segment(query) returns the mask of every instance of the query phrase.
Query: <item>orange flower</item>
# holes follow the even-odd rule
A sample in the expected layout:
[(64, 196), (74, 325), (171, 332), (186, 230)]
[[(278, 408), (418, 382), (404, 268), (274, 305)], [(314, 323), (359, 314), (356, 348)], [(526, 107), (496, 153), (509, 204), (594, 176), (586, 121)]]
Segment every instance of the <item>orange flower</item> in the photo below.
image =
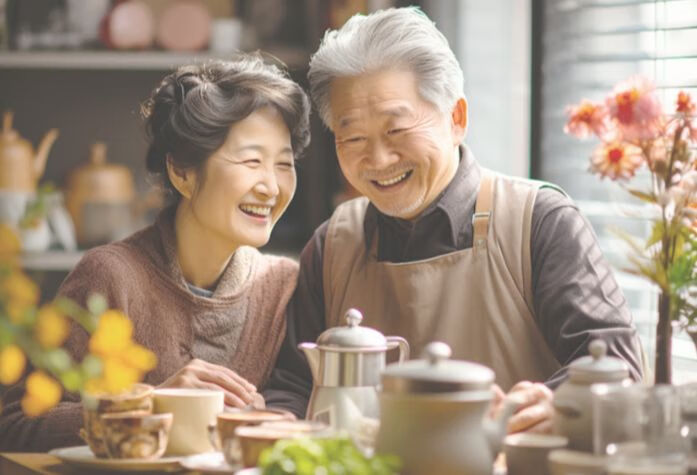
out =
[(599, 174), (602, 178), (607, 177), (613, 180), (626, 180), (632, 177), (644, 161), (640, 148), (626, 143), (614, 141), (616, 142), (605, 143), (596, 148), (591, 159), (591, 164), (590, 168), (591, 172)]
[(683, 91), (679, 91), (676, 102), (676, 112), (680, 114), (687, 115), (692, 115), (697, 111), (697, 107), (693, 101), (689, 93)]
[(605, 100), (610, 115), (616, 122), (624, 140), (630, 141), (655, 139), (660, 131), (661, 119), (661, 105), (655, 93), (655, 87), (653, 83), (645, 78), (637, 76), (617, 85), (613, 93)]
[(601, 104), (597, 104), (587, 100), (583, 100), (580, 104), (567, 108), (568, 120), (563, 131), (578, 138), (585, 138), (593, 134), (595, 134), (600, 137), (607, 131), (607, 108)]

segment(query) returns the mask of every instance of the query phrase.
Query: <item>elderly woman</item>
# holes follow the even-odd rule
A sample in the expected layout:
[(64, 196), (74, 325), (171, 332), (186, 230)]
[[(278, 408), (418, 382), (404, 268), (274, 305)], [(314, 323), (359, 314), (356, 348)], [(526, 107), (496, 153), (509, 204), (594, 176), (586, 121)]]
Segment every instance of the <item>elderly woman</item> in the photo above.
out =
[[(154, 224), (124, 240), (90, 250), (64, 282), (59, 293), (83, 304), (93, 292), (107, 297), (109, 306), (124, 311), (133, 321), (135, 339), (158, 355), (159, 365), (146, 376), (145, 382), (161, 386), (223, 389), (226, 404), (239, 407), (265, 404), (258, 391), (268, 378), (285, 333), (284, 309), (296, 285), (297, 264), (289, 259), (264, 255), (256, 249), (268, 242), (273, 227), (287, 207), (297, 187), (294, 161), (309, 141), (309, 103), (304, 91), (277, 67), (265, 63), (258, 55), (245, 55), (236, 60), (183, 67), (163, 79), (143, 108), (151, 141), (146, 160), (148, 170), (160, 176), (173, 198), (173, 205), (165, 209)], [(81, 406), (76, 394), (66, 394), (60, 404), (41, 418), (29, 419), (22, 414), (19, 402), (22, 390), (19, 386), (8, 391), (0, 421), (0, 450), (44, 451), (54, 447), (81, 444), (77, 433), (82, 424)], [(78, 358), (84, 354), (89, 334), (76, 327), (66, 345)]]

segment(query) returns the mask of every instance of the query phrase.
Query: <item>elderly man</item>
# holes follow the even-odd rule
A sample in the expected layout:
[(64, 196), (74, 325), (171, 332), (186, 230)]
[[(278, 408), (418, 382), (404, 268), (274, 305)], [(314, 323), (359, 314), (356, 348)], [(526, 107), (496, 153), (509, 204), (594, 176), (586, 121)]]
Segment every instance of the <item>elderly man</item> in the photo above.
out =
[(338, 162), (348, 182), (365, 196), (340, 205), (329, 220), (319, 227), (302, 253), (299, 285), (288, 309), (288, 334), (266, 393), (267, 405), (289, 409), (302, 418), (311, 386), (311, 373), (296, 346), (300, 341), (313, 341), (327, 327), (340, 325), (346, 308), (355, 307), (364, 311), (364, 325), (407, 338), (416, 357), (430, 340), (447, 341), (455, 358), (479, 362), (495, 369), (498, 385), (524, 401), (509, 424), (509, 431), (546, 431), (550, 428), (552, 389), (564, 378), (568, 364), (587, 353), (589, 341), (600, 337), (608, 343), (609, 353), (628, 361), (634, 379), (641, 378), (641, 348), (624, 298), (600, 250), (590, 226), (569, 198), (556, 186), (496, 174), (480, 167), (464, 143), (468, 122), (463, 73), (445, 38), (419, 9), (401, 8), (354, 16), (340, 30), (328, 32), (310, 63), (309, 78), (312, 96), (322, 120), (334, 133)]

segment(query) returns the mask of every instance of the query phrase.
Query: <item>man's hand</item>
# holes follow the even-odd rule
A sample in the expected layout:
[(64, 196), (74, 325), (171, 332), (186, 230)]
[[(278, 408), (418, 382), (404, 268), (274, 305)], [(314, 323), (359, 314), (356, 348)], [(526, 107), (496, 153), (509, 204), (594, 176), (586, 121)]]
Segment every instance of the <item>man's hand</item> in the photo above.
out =
[(553, 401), (553, 394), (551, 390), (541, 383), (534, 383), (527, 381), (518, 382), (506, 395), (497, 385), (493, 385), (494, 397), (492, 401), (491, 415), (495, 416), (499, 413), (504, 399), (507, 398), (515, 400), (519, 405), (514, 414), (508, 421), (508, 433), (523, 432), (546, 433), (552, 432), (552, 418), (554, 414)]
[(219, 390), (224, 392), (226, 405), (241, 408), (250, 405), (257, 407), (264, 407), (263, 397), (256, 392), (256, 387), (235, 372), (225, 367), (217, 365), (198, 359), (194, 359), (157, 387), (164, 388), (197, 388)]

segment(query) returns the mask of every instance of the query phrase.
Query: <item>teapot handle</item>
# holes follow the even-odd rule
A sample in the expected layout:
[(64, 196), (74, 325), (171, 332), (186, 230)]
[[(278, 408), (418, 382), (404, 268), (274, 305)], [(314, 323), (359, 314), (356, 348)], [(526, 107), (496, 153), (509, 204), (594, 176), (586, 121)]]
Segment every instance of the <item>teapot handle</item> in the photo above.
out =
[(407, 340), (401, 337), (397, 336), (387, 336), (386, 338), (388, 351), (399, 347), (399, 363), (403, 363), (405, 361), (409, 359), (410, 349)]

